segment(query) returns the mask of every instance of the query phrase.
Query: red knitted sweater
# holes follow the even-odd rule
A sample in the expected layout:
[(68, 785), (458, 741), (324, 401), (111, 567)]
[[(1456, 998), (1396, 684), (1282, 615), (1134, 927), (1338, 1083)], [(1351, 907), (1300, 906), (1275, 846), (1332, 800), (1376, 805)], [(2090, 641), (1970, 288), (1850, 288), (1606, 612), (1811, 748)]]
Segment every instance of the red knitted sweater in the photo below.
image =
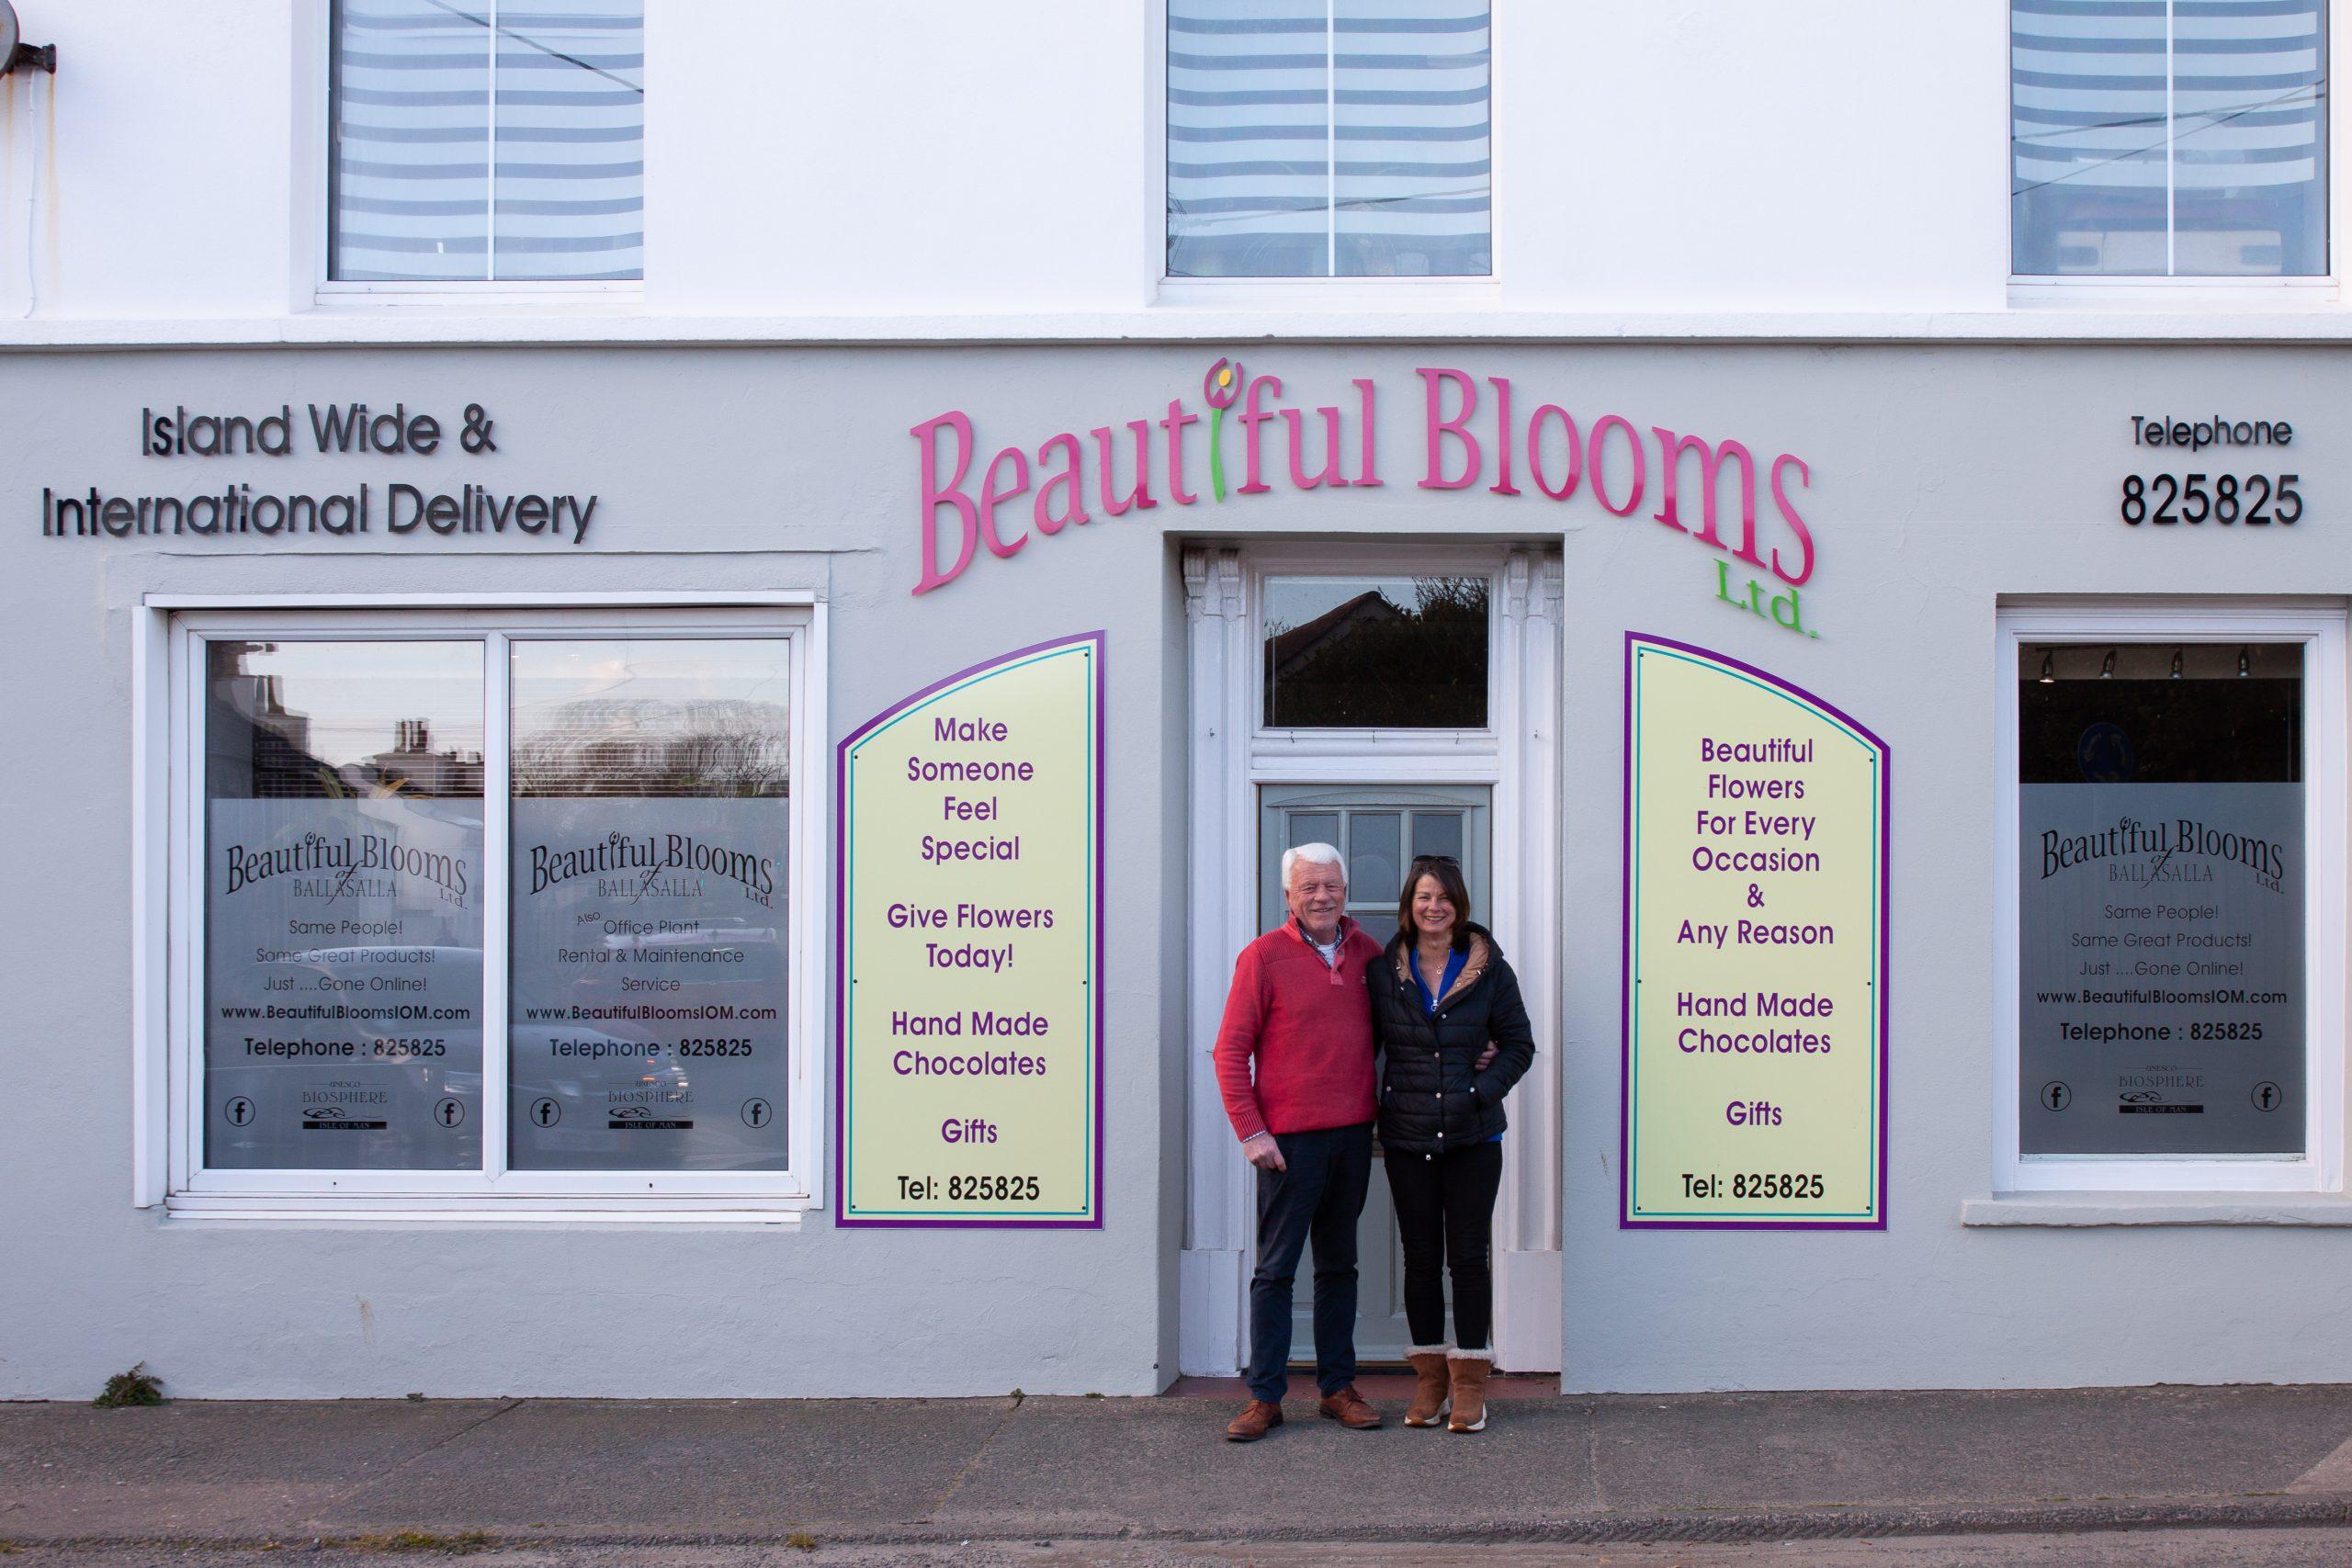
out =
[(1216, 1075), (1226, 1108), (1237, 1135), (1245, 1141), (1261, 1132), (1304, 1132), (1370, 1122), (1375, 1114), (1374, 1053), (1364, 971), (1381, 957), (1381, 946), (1351, 919), (1342, 918), (1337, 963), (1328, 965), (1293, 920), (1255, 939), (1240, 954), (1214, 1048)]

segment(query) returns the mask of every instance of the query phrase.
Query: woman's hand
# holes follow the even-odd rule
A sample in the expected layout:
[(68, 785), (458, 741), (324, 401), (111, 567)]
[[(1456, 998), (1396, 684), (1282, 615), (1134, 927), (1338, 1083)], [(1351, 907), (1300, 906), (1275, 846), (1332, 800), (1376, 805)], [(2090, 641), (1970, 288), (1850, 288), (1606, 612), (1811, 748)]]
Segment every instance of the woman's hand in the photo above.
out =
[(1277, 1142), (1270, 1133), (1261, 1133), (1245, 1141), (1242, 1146), (1245, 1156), (1252, 1166), (1260, 1169), (1280, 1172), (1286, 1169), (1286, 1165)]
[(1492, 1064), (1498, 1053), (1498, 1046), (1490, 1040), (1474, 1064), (1474, 1072), (1483, 1072)]

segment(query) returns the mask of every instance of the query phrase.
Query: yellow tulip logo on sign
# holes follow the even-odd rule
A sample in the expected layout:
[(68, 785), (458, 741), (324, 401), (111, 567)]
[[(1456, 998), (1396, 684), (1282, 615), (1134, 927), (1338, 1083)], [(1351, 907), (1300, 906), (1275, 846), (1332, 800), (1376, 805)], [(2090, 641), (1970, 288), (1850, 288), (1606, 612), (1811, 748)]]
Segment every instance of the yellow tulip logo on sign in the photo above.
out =
[(1022, 649), (944, 680), (878, 715), (842, 742), (839, 751), (836, 1180), (840, 1224), (1097, 1227), (1102, 1224), (1102, 634), (1097, 632)]
[(1627, 1228), (1884, 1228), (1886, 1221), (1886, 925), (1890, 749), (1861, 724), (1798, 687), (1736, 660), (1669, 639), (1628, 634), (1626, 660), (1624, 1078), (1621, 1226)]

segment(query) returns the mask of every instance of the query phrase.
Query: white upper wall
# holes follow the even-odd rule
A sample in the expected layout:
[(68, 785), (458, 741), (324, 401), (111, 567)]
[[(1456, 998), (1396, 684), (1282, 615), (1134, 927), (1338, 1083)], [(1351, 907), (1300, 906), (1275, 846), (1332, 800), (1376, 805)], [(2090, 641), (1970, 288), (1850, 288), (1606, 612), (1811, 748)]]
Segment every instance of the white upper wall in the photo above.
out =
[[(1225, 307), (1268, 313), (1272, 331), (1299, 313), (1391, 310), (1433, 331), (1496, 313), (1996, 313), (2008, 307), (2007, 7), (1981, 1), (1788, 0), (1766, 6), (1495, 0), (1495, 280), (1464, 285), (1193, 284), (1161, 291), (1159, 6), (1097, 0), (873, 0), (835, 7), (747, 0), (647, 0), (647, 279), (624, 315), (829, 318), (1179, 314)], [(0, 317), (51, 321), (270, 319), (313, 309), (322, 187), (325, 0), (17, 0), (28, 39), (59, 46), (55, 78), (19, 72), (0, 83)], [(2296, 290), (2296, 309), (2334, 313), (2334, 289)]]

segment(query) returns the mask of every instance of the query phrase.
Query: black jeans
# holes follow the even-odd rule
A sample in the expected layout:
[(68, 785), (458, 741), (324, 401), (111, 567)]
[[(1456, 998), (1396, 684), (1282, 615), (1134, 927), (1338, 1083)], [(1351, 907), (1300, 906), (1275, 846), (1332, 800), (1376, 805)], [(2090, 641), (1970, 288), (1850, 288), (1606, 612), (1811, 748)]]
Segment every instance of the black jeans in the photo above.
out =
[(1287, 1388), (1287, 1366), (1293, 1335), (1293, 1282), (1303, 1251), (1311, 1236), (1314, 1253), (1314, 1331), (1318, 1388), (1327, 1395), (1352, 1382), (1356, 1372), (1353, 1333), (1357, 1306), (1357, 1224), (1368, 1190), (1373, 1128), (1368, 1123), (1274, 1135), (1287, 1168), (1281, 1171), (1258, 1170), (1258, 1260), (1250, 1289), (1250, 1353), (1246, 1382), (1253, 1397), (1279, 1403)]
[(1456, 1347), (1466, 1350), (1488, 1347), (1492, 1321), (1491, 1226), (1501, 1171), (1502, 1144), (1490, 1141), (1436, 1156), (1388, 1153), (1385, 1163), (1401, 1241), (1405, 1269), (1403, 1292), (1409, 1332), (1417, 1346), (1436, 1346), (1444, 1341), (1445, 1306), (1441, 1270), (1451, 1272)]

